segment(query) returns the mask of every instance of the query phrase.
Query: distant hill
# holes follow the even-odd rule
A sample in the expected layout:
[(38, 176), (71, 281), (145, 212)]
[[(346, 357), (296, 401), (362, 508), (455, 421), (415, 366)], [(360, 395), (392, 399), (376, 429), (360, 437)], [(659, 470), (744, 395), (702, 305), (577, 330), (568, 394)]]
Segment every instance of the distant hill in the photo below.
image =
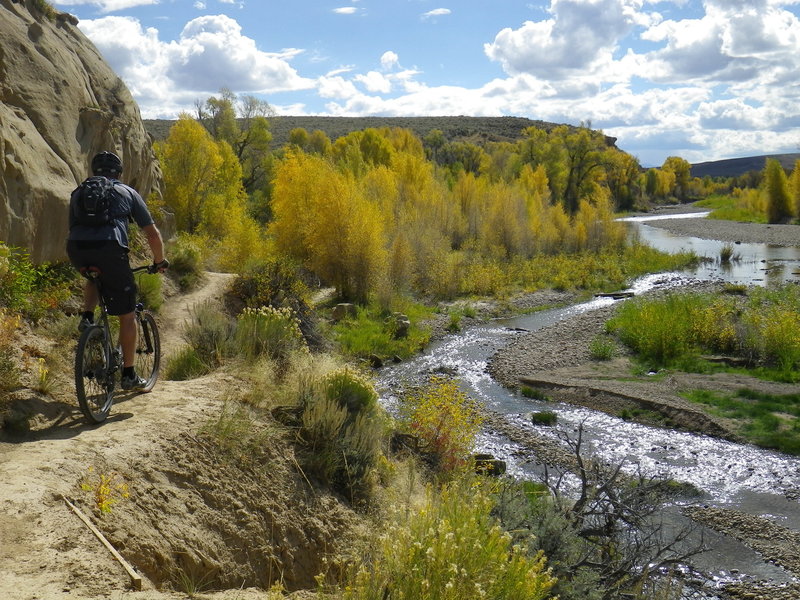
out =
[[(274, 147), (281, 147), (287, 142), (291, 129), (303, 128), (310, 132), (318, 129), (324, 132), (333, 141), (350, 132), (367, 128), (394, 127), (411, 129), (419, 138), (424, 138), (431, 130), (438, 129), (442, 131), (447, 141), (468, 141), (473, 143), (506, 141), (513, 142), (521, 138), (525, 129), (532, 126), (549, 131), (560, 124), (518, 117), (469, 117), (465, 116), (423, 117), (336, 117), (314, 116), (278, 116), (269, 118)], [(155, 140), (162, 140), (166, 138), (174, 121), (166, 120), (144, 120), (145, 126)], [(606, 135), (608, 145), (614, 145), (617, 139)]]
[(772, 158), (777, 159), (788, 172), (794, 168), (795, 163), (800, 157), (800, 153), (789, 153), (787, 154), (764, 155), (698, 163), (691, 165), (691, 175), (695, 177), (729, 177), (742, 175), (750, 171), (763, 171), (767, 159)]

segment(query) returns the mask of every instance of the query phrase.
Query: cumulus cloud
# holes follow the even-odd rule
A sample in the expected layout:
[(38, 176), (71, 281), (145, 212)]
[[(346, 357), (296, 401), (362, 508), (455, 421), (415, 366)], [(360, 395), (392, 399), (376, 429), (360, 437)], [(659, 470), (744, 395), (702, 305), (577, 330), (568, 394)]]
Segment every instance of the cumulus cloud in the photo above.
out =
[(92, 20), (82, 20), (78, 26), (94, 43), (111, 66), (123, 79), (138, 99), (143, 115), (161, 114), (183, 103), (189, 107), (195, 97), (216, 93), (223, 86), (241, 93), (272, 92), (313, 88), (314, 81), (298, 75), (288, 62), (299, 50), (289, 49), (276, 53), (260, 51), (253, 40), (243, 35), (237, 22), (224, 15), (209, 15), (196, 18), (187, 23), (177, 40), (166, 42), (160, 40), (158, 31), (153, 28), (143, 29), (139, 21), (131, 17), (108, 17)]
[(341, 7), (332, 9), (332, 12), (339, 14), (347, 14), (345, 15), (355, 14), (358, 10), (358, 8), (353, 6), (349, 6), (347, 7)]
[(499, 32), (493, 42), (484, 45), (484, 51), (490, 59), (500, 62), (506, 72), (510, 74), (526, 73), (546, 78), (564, 78), (577, 71), (595, 70), (612, 61), (613, 53), (622, 38), (629, 34), (634, 26), (645, 19), (634, 8), (637, 0), (552, 0), (551, 10), (552, 18), (540, 21), (527, 21), (518, 29), (506, 28)]
[(381, 57), (380, 61), (381, 65), (384, 70), (390, 70), (395, 67), (399, 65), (399, 56), (395, 52), (391, 51), (386, 51)]
[(370, 93), (380, 93), (387, 94), (391, 92), (392, 88), (391, 79), (385, 75), (376, 71), (370, 71), (364, 75), (356, 75), (355, 80), (363, 85)]

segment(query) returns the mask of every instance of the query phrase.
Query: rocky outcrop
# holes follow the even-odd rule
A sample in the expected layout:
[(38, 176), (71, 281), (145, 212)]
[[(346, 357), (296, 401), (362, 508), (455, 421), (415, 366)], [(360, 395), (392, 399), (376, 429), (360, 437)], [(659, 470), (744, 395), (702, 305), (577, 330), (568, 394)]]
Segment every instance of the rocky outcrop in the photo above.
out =
[(68, 200), (71, 191), (87, 176), (91, 157), (100, 150), (111, 150), (120, 155), (126, 168), (121, 178), (147, 198), (152, 194), (161, 195), (163, 186), (161, 172), (152, 149), (151, 139), (143, 126), (138, 107), (123, 82), (110, 68), (94, 46), (78, 29), (76, 17), (53, 10), (44, 0), (0, 0), (0, 239), (9, 245), (26, 248), (35, 262), (63, 258), (67, 227)]

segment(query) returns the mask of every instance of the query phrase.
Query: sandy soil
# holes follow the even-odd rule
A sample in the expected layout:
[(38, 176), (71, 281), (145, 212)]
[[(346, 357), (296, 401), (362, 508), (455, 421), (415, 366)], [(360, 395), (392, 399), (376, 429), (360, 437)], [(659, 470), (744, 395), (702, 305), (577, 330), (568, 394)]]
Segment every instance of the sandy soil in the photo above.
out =
[[(220, 415), (220, 400), (242, 385), (235, 376), (221, 372), (186, 382), (161, 380), (150, 394), (120, 394), (106, 423), (96, 427), (85, 425), (75, 402), (73, 385), (64, 377), (64, 388), (53, 392), (56, 399), (32, 396), (22, 400), (42, 408), (30, 435), (0, 443), (0, 599), (25, 600), (59, 598), (152, 598), (187, 597), (160, 591), (195, 585), (237, 590), (237, 598), (259, 597), (259, 593), (243, 591), (251, 586), (266, 587), (281, 579), (288, 588), (314, 588), (314, 576), (323, 570), (320, 548), (336, 549), (347, 542), (344, 532), (351, 530), (353, 517), (331, 498), (316, 495), (294, 469), (286, 469), (287, 460), (274, 460), (275, 472), (261, 472), (245, 457), (233, 463), (196, 435), (199, 428)], [(180, 326), (196, 302), (220, 301), (229, 276), (211, 273), (197, 292), (166, 304), (158, 319), (167, 355), (180, 344)], [(143, 577), (143, 592), (132, 592), (126, 571), (65, 503), (67, 497), (92, 520)], [(109, 514), (98, 510), (97, 493), (102, 476), (110, 481), (109, 497), (117, 501)], [(290, 456), (290, 444), (261, 449), (265, 455)], [(199, 572), (214, 572), (213, 581), (191, 580)], [(241, 548), (252, 548), (257, 558), (243, 560)], [(121, 484), (127, 486), (128, 498), (123, 497)]]

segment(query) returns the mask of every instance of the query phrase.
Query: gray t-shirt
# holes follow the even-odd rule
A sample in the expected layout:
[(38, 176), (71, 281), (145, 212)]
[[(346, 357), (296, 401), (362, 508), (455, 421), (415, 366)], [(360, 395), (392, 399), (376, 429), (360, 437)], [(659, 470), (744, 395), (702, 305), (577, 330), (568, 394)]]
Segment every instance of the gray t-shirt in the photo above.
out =
[(128, 248), (128, 223), (131, 219), (141, 228), (155, 223), (144, 201), (138, 192), (131, 187), (117, 180), (112, 179), (117, 200), (116, 206), (112, 207), (111, 213), (112, 219), (109, 224), (101, 226), (90, 226), (77, 224), (75, 214), (78, 189), (72, 192), (70, 203), (69, 224), (69, 240), (84, 241), (115, 241), (123, 248)]

